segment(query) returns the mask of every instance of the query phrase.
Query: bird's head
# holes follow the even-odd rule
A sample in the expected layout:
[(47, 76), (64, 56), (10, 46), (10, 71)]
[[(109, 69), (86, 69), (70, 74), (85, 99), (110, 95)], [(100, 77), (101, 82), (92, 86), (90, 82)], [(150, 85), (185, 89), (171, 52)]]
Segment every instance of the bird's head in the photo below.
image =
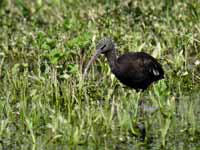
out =
[(106, 37), (106, 38), (101, 39), (98, 43), (96, 47), (97, 52), (95, 52), (99, 54), (100, 53), (106, 53), (115, 49), (115, 45), (113, 40), (110, 38)]
[(114, 41), (110, 38), (106, 37), (106, 38), (101, 39), (96, 46), (96, 52), (92, 57), (86, 67), (84, 71), (83, 77), (84, 79), (87, 73), (87, 71), (94, 60), (96, 60), (99, 55), (102, 54), (106, 54), (114, 50), (115, 50), (115, 46)]

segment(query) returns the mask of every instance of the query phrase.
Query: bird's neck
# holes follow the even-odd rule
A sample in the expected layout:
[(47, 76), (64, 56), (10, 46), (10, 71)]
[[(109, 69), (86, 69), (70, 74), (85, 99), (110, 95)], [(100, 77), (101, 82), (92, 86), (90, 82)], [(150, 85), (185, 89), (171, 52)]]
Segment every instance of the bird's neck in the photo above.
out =
[(106, 53), (105, 54), (106, 57), (108, 61), (110, 67), (112, 71), (117, 67), (117, 56), (115, 50), (111, 50), (113, 51), (110, 51)]

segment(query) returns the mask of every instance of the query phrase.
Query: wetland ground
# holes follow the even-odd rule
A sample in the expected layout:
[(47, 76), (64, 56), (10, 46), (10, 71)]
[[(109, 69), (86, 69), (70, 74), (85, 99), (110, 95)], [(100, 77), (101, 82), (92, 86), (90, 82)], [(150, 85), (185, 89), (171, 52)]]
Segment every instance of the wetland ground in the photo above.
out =
[[(200, 30), (200, 0), (194, 0), (117, 0), (50, 0), (0, 0), (0, 149), (28, 150), (63, 149), (149, 149), (164, 149), (193, 150), (200, 149)], [(144, 51), (156, 57), (163, 66), (165, 73), (165, 79), (153, 85), (146, 91), (140, 94), (123, 86), (112, 74), (105, 58), (101, 56), (91, 67), (86, 81), (81, 80), (83, 69), (95, 50), (96, 41), (105, 36), (112, 37), (116, 42), (119, 55), (129, 51)], [(141, 141), (141, 133), (137, 125), (142, 121), (146, 131), (145, 141)], [(141, 117), (138, 105), (142, 98), (145, 102), (145, 111), (143, 116)]]

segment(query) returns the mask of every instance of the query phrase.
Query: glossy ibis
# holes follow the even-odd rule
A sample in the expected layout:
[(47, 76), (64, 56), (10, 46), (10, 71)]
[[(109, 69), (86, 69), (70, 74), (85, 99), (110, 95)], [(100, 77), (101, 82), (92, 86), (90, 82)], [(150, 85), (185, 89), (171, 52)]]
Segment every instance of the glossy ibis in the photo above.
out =
[(113, 40), (109, 38), (102, 38), (104, 39), (100, 40), (96, 47), (96, 52), (90, 60), (84, 71), (83, 79), (87, 74), (87, 70), (88, 72), (89, 67), (92, 63), (100, 54), (104, 54), (107, 59), (110, 66), (112, 72), (119, 80), (120, 81), (127, 86), (133, 88), (137, 91), (141, 89), (142, 91), (146, 89), (150, 84), (163, 78), (164, 78), (164, 72), (161, 66), (154, 57), (144, 52), (129, 52), (120, 56), (117, 59), (116, 53), (115, 44)]

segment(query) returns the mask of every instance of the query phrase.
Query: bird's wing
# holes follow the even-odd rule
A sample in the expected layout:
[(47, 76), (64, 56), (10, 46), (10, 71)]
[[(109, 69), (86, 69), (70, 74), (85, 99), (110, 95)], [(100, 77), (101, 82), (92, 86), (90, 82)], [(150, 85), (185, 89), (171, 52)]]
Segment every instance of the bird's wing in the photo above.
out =
[(153, 78), (158, 77), (162, 75), (163, 77), (163, 71), (160, 64), (158, 63), (157, 63), (156, 59), (145, 53), (141, 53), (141, 52), (139, 53), (129, 53), (119, 57), (118, 62), (120, 65), (121, 74), (123, 74), (123, 76), (131, 81), (133, 80), (135, 82), (140, 82), (147, 79), (148, 78)]
[(152, 57), (148, 58), (150, 59), (144, 59), (143, 62), (144, 60), (144, 65), (145, 71), (148, 71), (150, 77), (151, 76), (153, 78), (158, 78), (163, 77), (164, 73), (162, 68), (160, 64), (156, 61), (156, 59)]

